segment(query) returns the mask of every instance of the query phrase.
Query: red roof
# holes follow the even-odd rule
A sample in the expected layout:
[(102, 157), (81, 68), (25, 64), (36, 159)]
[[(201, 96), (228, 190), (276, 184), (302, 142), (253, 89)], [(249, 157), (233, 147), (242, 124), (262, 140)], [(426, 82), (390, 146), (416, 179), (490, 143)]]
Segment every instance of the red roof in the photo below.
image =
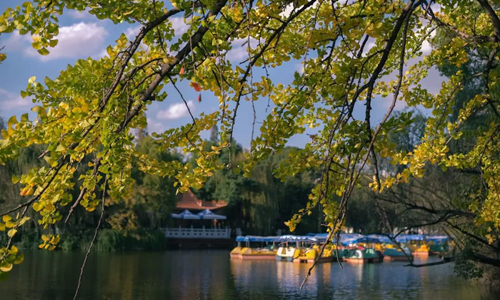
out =
[(222, 208), (227, 206), (227, 203), (224, 201), (204, 201), (200, 200), (189, 190), (182, 195), (176, 204), (176, 209), (193, 209), (191, 210), (217, 209)]

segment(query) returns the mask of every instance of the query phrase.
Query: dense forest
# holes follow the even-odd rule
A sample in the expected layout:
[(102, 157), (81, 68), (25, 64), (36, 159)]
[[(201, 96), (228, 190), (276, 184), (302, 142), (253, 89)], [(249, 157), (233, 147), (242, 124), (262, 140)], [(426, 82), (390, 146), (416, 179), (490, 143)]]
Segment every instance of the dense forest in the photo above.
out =
[[(285, 222), (295, 213), (307, 203), (309, 194), (316, 178), (313, 171), (299, 174), (283, 182), (274, 176), (274, 171), (288, 156), (289, 152), (298, 150), (290, 147), (258, 164), (249, 177), (245, 177), (233, 167), (216, 172), (200, 190), (193, 190), (199, 198), (205, 200), (225, 200), (228, 204), (226, 212), (229, 217), (228, 222), (232, 228), (240, 228), (247, 234), (274, 235), (280, 228), (283, 233), (288, 232)], [(139, 240), (144, 239), (145, 231), (154, 237), (156, 245), (144, 245), (148, 248), (164, 248), (159, 230), (172, 223), (170, 215), (178, 198), (174, 185), (175, 179), (143, 173), (136, 164), (131, 172), (135, 183), (128, 197), (122, 201), (109, 201), (105, 213), (106, 224), (100, 238), (100, 250), (116, 250), (124, 248), (124, 239), (138, 239), (137, 243), (133, 243), (131, 247), (142, 244)], [(18, 158), (0, 167), (0, 189), (5, 192), (0, 193), (0, 208), (5, 210), (17, 206), (22, 200), (19, 185), (13, 184), (11, 178), (22, 174), (35, 166), (41, 167), (48, 164), (40, 156), (44, 150), (44, 146), (32, 146), (21, 150)], [(51, 229), (62, 234), (61, 247), (65, 249), (86, 248), (99, 217), (95, 214), (88, 214), (83, 207), (72, 207), (68, 205), (61, 209), (61, 215), (65, 216), (69, 210), (74, 210), (67, 225), (56, 224)], [(169, 162), (175, 160), (186, 164), (195, 162), (196, 157), (173, 152), (160, 151), (153, 138), (144, 130), (139, 130), (136, 136), (136, 151), (155, 157), (158, 161)], [(38, 247), (39, 242), (38, 237), (44, 227), (38, 225), (37, 219), (33, 217), (18, 238), (26, 241), (26, 247)], [(299, 227), (297, 233), (318, 232), (325, 231), (320, 225), (319, 209)], [(225, 150), (220, 154), (220, 161), (231, 161), (234, 167), (244, 154), (244, 148), (235, 142), (235, 146)], [(74, 187), (71, 193), (71, 199), (77, 199), (80, 187), (77, 179), (81, 172), (75, 174)], [(218, 134), (215, 126), (206, 147), (215, 145)], [(76, 244), (84, 235), (88, 235), (83, 243)], [(88, 159), (83, 163), (88, 163), (92, 159)]]

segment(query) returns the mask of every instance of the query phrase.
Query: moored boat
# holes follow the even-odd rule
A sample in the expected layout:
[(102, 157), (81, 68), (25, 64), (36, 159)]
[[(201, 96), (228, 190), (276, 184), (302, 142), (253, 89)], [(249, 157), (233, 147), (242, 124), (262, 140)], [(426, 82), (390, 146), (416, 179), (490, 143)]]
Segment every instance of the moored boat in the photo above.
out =
[(379, 255), (375, 250), (371, 248), (366, 248), (368, 249), (354, 249), (350, 250), (347, 256), (343, 258), (344, 261), (350, 263), (378, 263), (382, 261), (381, 257)]
[(230, 257), (233, 258), (240, 258), (240, 256), (242, 248), (241, 246), (238, 246), (234, 248), (230, 253)]
[(425, 244), (422, 244), (416, 248), (413, 252), (414, 257), (415, 256), (422, 257), (428, 257), (430, 253), (430, 251), (429, 247)]
[(406, 261), (410, 260), (413, 261), (413, 256), (411, 252), (408, 248), (403, 248), (404, 252), (400, 249), (392, 248), (386, 248), (383, 252), (384, 257), (383, 261)]
[[(247, 260), (248, 259), (258, 259), (262, 260), (271, 259), (275, 259), (276, 255), (275, 242), (279, 240), (279, 237), (271, 237), (249, 236), (238, 236), (236, 240), (238, 242), (238, 246), (233, 249), (230, 253), (230, 258), (235, 258)], [(246, 247), (242, 247), (242, 243), (246, 243)]]
[(317, 242), (316, 238), (312, 236), (303, 236), (286, 235), (279, 237), (282, 243), (278, 249), (276, 256), (276, 261), (284, 261), (291, 262), (298, 257), (303, 256), (307, 248), (304, 244), (309, 244)]
[(276, 254), (276, 260), (279, 261), (285, 261), (292, 262), (295, 258), (300, 256), (301, 254), (301, 248), (297, 247), (282, 245), (282, 246), (278, 248), (278, 250)]
[(252, 259), (267, 260), (267, 259), (274, 260), (276, 256), (276, 252), (269, 249), (264, 248), (262, 249), (255, 249), (244, 247), (246, 248), (242, 248), (239, 254), (239, 258), (246, 260), (248, 259)]

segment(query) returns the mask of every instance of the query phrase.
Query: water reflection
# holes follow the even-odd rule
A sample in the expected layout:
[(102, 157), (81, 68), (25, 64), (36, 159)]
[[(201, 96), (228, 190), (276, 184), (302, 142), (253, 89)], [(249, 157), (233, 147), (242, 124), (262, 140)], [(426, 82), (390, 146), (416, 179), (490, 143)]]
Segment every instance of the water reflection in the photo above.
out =
[[(343, 269), (336, 263), (318, 265), (313, 271), (304, 289), (300, 290), (299, 287), (311, 265), (270, 261), (252, 261), (230, 260), (227, 251), (173, 251), (157, 253), (93, 253), (89, 259), (81, 289), (80, 299), (222, 299), (434, 299), (481, 299), (479, 289), (476, 285), (455, 278), (451, 264), (427, 268), (409, 268), (398, 262), (377, 264), (355, 265), (343, 264)], [(84, 253), (45, 252), (38, 251), (27, 254), (25, 262), (13, 271), (9, 279), (0, 283), (0, 299), (71, 299), (75, 289)], [(496, 299), (492, 294), (491, 299)]]

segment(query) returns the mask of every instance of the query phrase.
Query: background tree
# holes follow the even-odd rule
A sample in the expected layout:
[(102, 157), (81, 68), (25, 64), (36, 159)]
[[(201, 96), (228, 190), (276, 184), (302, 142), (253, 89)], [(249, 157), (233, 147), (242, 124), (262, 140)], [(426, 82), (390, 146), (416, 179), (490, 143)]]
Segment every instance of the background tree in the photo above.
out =
[[(246, 177), (255, 172), (269, 173), (261, 164), (283, 150), (290, 138), (312, 128), (318, 131), (301, 151), (290, 151), (288, 158), (274, 173), (281, 179), (292, 178), (313, 168), (319, 174), (306, 205), (287, 223), (292, 232), (304, 217), (319, 209), (332, 236), (343, 224), (349, 202), (355, 187), (367, 183), (377, 193), (424, 176), (431, 165), (444, 169), (477, 170), (481, 184), (471, 196), (475, 205), (465, 208), (475, 215), (473, 226), (485, 234), (488, 245), (495, 243), (500, 225), (499, 140), (499, 104), (496, 90), (498, 50), (500, 45), (500, 22), (496, 10), (487, 0), (468, 1), (396, 0), (341, 1), (203, 1), (175, 0), (172, 5), (150, 0), (99, 1), (95, 0), (37, 0), (4, 12), (0, 18), (0, 33), (18, 32), (33, 35), (33, 47), (43, 56), (57, 43), (58, 17), (69, 9), (86, 10), (101, 19), (141, 24), (141, 29), (133, 40), (122, 35), (104, 58), (80, 60), (62, 72), (57, 79), (45, 79), (43, 84), (32, 77), (22, 95), (35, 98), (37, 119), (30, 121), (28, 115), (10, 118), (0, 140), (0, 164), (15, 159), (22, 148), (42, 144), (46, 150), (41, 155), (48, 165), (31, 169), (20, 178), (22, 204), (12, 210), (1, 212), (10, 242), (1, 251), (2, 272), (9, 271), (19, 255), (11, 242), (18, 228), (27, 221), (26, 214), (32, 208), (39, 213), (39, 224), (47, 229), (62, 219), (61, 207), (72, 203), (93, 211), (100, 207), (102, 217), (106, 202), (128, 199), (132, 191), (134, 162), (139, 162), (143, 172), (174, 178), (181, 193), (190, 188), (199, 189), (214, 172), (233, 167), (219, 158), (224, 149), (234, 152), (233, 131), (242, 101), (269, 101), (270, 109), (238, 167)], [(164, 87), (172, 85), (187, 80), (195, 91), (211, 91), (219, 100), (219, 110), (194, 117), (191, 123), (153, 136), (160, 152), (179, 149), (197, 158), (184, 164), (176, 160), (162, 161), (135, 150), (133, 130), (147, 127), (145, 114), (151, 102), (169, 99)], [(410, 107), (422, 106), (430, 111), (422, 138), (412, 151), (397, 148), (389, 140), (389, 132), (409, 127), (416, 120), (409, 114), (392, 115), (398, 100)], [(450, 151), (451, 142), (462, 139), (464, 126), (479, 112), (492, 116), (491, 122), (475, 129), (472, 144), (459, 152)], [(457, 66), (437, 94), (430, 93), (421, 83), (429, 70), (444, 63)], [(255, 77), (257, 70), (278, 69), (287, 62), (301, 60), (304, 72), (295, 72), (293, 83), (283, 84), (269, 76)], [(479, 79), (484, 80), (484, 88), (464, 105), (457, 104), (456, 94), (464, 88), (464, 83)], [(236, 66), (225, 56), (235, 40), (246, 38), (248, 59)], [(430, 41), (436, 29), (444, 30), (450, 42), (437, 45), (429, 55), (422, 57), (422, 43)], [(468, 50), (487, 56), (478, 73), (466, 74), (459, 68), (472, 59)], [(188, 31), (176, 41), (170, 17), (183, 14), (189, 25)], [(74, 186), (73, 178), (85, 158), (92, 160), (78, 180), (80, 193), (75, 199), (68, 193)], [(219, 125), (220, 140), (209, 149), (201, 133)], [(373, 119), (372, 110), (383, 98), (390, 103), (380, 123)], [(383, 174), (379, 163), (383, 158), (398, 166), (395, 173)], [(45, 237), (42, 247), (53, 248), (60, 238), (50, 235)], [(456, 120), (451, 119), (455, 106), (458, 110)], [(495, 265), (498, 259), (481, 262)], [(361, 119), (353, 112), (364, 111)], [(434, 3), (440, 4), (439, 12), (434, 10)]]

